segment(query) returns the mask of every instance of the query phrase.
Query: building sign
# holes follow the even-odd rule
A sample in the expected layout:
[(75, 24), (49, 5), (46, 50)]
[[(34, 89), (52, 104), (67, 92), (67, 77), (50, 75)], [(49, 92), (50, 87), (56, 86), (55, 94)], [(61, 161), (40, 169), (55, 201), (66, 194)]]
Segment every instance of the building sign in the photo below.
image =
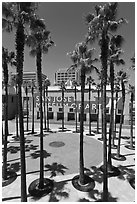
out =
[[(62, 97), (60, 96), (49, 96), (48, 99), (48, 103), (49, 107), (62, 107)], [(73, 108), (74, 110), (76, 109), (75, 100), (73, 96), (65, 96), (64, 99), (64, 107)], [(97, 109), (98, 98), (94, 96), (94, 100), (91, 100), (90, 104), (91, 110), (92, 113), (96, 113)], [(85, 100), (84, 105), (85, 112), (88, 112), (89, 110), (89, 103), (90, 102), (86, 101)], [(39, 95), (36, 95), (35, 100), (35, 107), (37, 107), (38, 108), (40, 104), (39, 103)], [(110, 108), (111, 100), (110, 96), (109, 98), (108, 96), (106, 99), (106, 107), (109, 108)], [(80, 112), (81, 106), (81, 101), (78, 100), (77, 103), (77, 111)], [(103, 98), (99, 98), (99, 109), (101, 109), (101, 99)], [(43, 100), (44, 102), (44, 97)], [(46, 100), (47, 102), (47, 97)]]

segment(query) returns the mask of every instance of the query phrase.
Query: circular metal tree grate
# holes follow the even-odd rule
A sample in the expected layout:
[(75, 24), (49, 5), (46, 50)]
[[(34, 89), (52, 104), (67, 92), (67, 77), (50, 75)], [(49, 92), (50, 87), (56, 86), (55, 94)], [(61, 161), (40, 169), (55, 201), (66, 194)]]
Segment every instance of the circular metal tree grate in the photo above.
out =
[(61, 141), (56, 141), (49, 143), (49, 146), (56, 147), (61, 147), (65, 145), (65, 143)]

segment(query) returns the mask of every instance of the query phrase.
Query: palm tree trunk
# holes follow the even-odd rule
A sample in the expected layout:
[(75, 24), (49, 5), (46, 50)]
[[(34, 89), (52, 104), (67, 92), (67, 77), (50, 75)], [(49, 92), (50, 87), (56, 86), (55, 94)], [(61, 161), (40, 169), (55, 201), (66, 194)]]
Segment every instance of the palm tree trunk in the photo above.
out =
[(21, 86), (19, 86), (18, 89), (18, 101), (19, 113), (19, 117), (20, 133), (20, 144), (21, 160), (21, 201), (23, 202), (27, 202), (26, 184), (26, 169), (25, 154), (25, 144), (24, 131), (24, 127), (23, 123), (24, 125), (23, 119), (22, 98)]
[(40, 45), (37, 52), (36, 64), (37, 62), (37, 69), (38, 83), (39, 87), (40, 103), (40, 176), (39, 187), (40, 189), (44, 188), (44, 165), (43, 150), (43, 117), (42, 102), (42, 76), (41, 65), (42, 55)]
[(46, 122), (46, 113), (45, 102), (46, 104), (45, 95), (45, 84), (44, 87), (44, 93), (43, 91), (44, 99), (44, 123), (45, 129), (44, 127), (45, 131), (47, 129)]
[(85, 83), (85, 71), (83, 66), (81, 69), (81, 108), (80, 123), (80, 173), (79, 180), (80, 184), (82, 184), (83, 186), (84, 182), (84, 163), (83, 148), (83, 134), (84, 128), (83, 130), (84, 120), (84, 99)]
[(102, 133), (103, 139), (103, 164), (104, 168), (103, 175), (103, 201), (108, 201), (108, 185), (107, 168), (107, 142), (106, 119), (106, 93), (107, 75), (107, 67), (108, 49), (108, 41), (106, 33), (106, 32), (105, 28), (102, 32), (102, 38), (101, 53), (102, 69), (102, 77), (103, 95), (102, 105), (103, 115), (103, 129)]
[(98, 89), (97, 94), (98, 92), (98, 96), (97, 109), (97, 133), (99, 133), (99, 99), (100, 91)]
[(18, 108), (19, 113), (19, 117), (20, 133), (20, 145), (21, 163), (21, 202), (27, 202), (26, 184), (26, 171), (25, 154), (25, 148), (24, 131), (23, 113), (22, 100), (22, 93), (21, 88), (23, 76), (23, 71), (24, 53), (24, 40), (25, 42), (24, 27), (22, 21), (22, 19), (19, 19), (18, 28), (17, 27), (16, 38), (16, 52), (17, 50), (16, 58), (17, 64), (18, 82), (18, 104), (19, 110)]
[(116, 137), (116, 121), (117, 123), (116, 119), (117, 113), (117, 109), (118, 95), (118, 91), (116, 89), (116, 100), (115, 111), (115, 115), (114, 128), (113, 136), (112, 141), (112, 145), (115, 146), (114, 142)]
[(27, 126), (26, 130), (28, 131), (29, 129), (28, 124), (29, 126), (29, 116), (28, 103), (28, 87), (27, 89), (26, 99), (27, 101)]
[(117, 153), (117, 157), (120, 157), (120, 150), (121, 136), (122, 131), (123, 117), (124, 110), (125, 98), (125, 89), (123, 81), (121, 84), (122, 88), (122, 107), (120, 121), (119, 133), (118, 140)]
[(62, 115), (63, 113), (62, 118), (62, 132), (64, 129), (64, 90), (62, 88)]
[(77, 94), (76, 85), (75, 87), (75, 116), (76, 124), (75, 122), (76, 128), (76, 132), (78, 132), (77, 125)]
[(34, 88), (32, 86), (32, 134), (34, 134)]
[(18, 131), (18, 89), (16, 84), (16, 97), (17, 95), (16, 100), (16, 137), (19, 138)]
[(6, 83), (5, 85), (5, 130), (4, 143), (4, 147), (3, 162), (3, 179), (6, 180), (7, 178), (7, 145), (8, 131), (8, 88)]
[(91, 94), (91, 85), (89, 81), (89, 135), (91, 135), (91, 116), (90, 118), (91, 110), (91, 105), (90, 104), (91, 96), (90, 92)]
[(113, 98), (114, 90), (114, 66), (112, 61), (111, 60), (110, 68), (110, 72), (111, 88), (111, 115), (110, 122), (109, 133), (109, 137), (108, 152), (108, 167), (111, 168), (112, 166), (111, 151), (112, 139), (113, 131), (114, 115), (114, 96)]
[(46, 100), (47, 104), (47, 131), (49, 131), (49, 117), (48, 104), (48, 86), (46, 86), (46, 94), (47, 102)]
[(131, 120), (130, 129), (130, 148), (133, 148), (133, 101), (134, 95), (132, 91), (131, 93), (131, 105), (130, 116)]

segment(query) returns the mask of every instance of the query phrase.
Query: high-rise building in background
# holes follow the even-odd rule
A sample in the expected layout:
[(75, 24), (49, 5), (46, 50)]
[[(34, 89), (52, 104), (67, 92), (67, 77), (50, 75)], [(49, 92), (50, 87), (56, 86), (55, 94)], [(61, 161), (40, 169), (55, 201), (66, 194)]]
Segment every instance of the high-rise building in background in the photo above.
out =
[(77, 81), (78, 85), (80, 82), (80, 71), (78, 70), (73, 70), (67, 71), (67, 69), (59, 69), (57, 72), (56, 70), (55, 77), (54, 85), (60, 85), (60, 84), (63, 80), (66, 84), (66, 85), (70, 86), (74, 80)]
[[(27, 81), (31, 82), (33, 80), (35, 83), (37, 87), (37, 73), (35, 72), (23, 72), (23, 82)], [(16, 76), (16, 73), (12, 73), (11, 71), (10, 75), (9, 79), (10, 77), (10, 80), (12, 80), (12, 77)], [(42, 73), (42, 81), (43, 81), (48, 77), (46, 75)]]

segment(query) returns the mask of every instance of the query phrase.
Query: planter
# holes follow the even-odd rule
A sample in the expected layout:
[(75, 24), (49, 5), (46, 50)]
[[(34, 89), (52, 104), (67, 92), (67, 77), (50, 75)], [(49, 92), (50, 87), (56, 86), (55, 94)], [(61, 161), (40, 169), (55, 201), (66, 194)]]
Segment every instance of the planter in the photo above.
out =
[(79, 175), (76, 175), (72, 180), (72, 184), (74, 187), (75, 188), (80, 191), (87, 192), (88, 192), (94, 189), (95, 185), (95, 181), (90, 177), (86, 175), (84, 175), (85, 179), (85, 184), (84, 185), (80, 184), (79, 179)]
[(3, 178), (2, 183), (2, 187), (6, 186), (10, 184), (16, 180), (17, 176), (16, 172), (12, 171), (7, 171), (7, 178), (5, 181)]
[(41, 197), (46, 195), (50, 193), (53, 189), (54, 185), (53, 180), (52, 180), (45, 178), (44, 179), (44, 186), (41, 190), (41, 188), (39, 188), (39, 179), (34, 180), (30, 185), (28, 189), (30, 195), (36, 197)]

